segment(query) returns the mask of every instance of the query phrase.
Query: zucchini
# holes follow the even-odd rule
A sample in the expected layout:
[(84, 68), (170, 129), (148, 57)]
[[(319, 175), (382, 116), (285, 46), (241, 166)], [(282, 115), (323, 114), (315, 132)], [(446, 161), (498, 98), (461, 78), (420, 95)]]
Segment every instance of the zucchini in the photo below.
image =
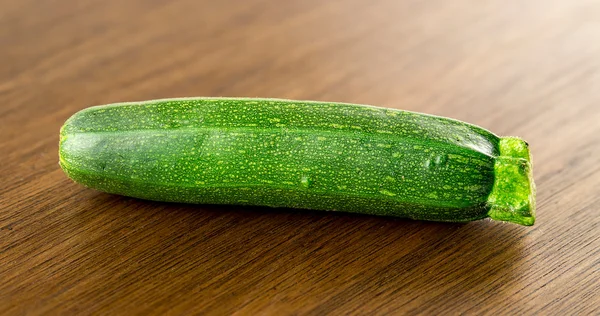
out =
[(71, 179), (88, 187), (110, 193), (157, 201), (214, 204), (254, 205), (351, 212), (436, 221), (461, 222), (490, 218), (525, 225), (533, 225), (535, 218), (535, 189), (528, 143), (516, 137), (499, 137), (482, 128), (452, 119), (405, 111), (353, 104), (272, 99), (234, 98), (184, 98), (113, 104), (87, 108), (71, 116), (61, 129), (59, 154), (61, 167)]

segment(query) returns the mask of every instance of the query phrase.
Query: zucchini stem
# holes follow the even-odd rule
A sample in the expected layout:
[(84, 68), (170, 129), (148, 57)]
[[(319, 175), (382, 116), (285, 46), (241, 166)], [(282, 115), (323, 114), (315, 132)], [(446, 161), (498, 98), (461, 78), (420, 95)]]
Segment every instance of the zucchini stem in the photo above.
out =
[(488, 216), (495, 220), (505, 221), (527, 226), (533, 225), (535, 221), (535, 197), (536, 191), (533, 176), (530, 150), (527, 143), (522, 139), (515, 137), (501, 137), (499, 145), (500, 156), (496, 158), (494, 169), (495, 180), (492, 191), (488, 197), (487, 203), (489, 208)]

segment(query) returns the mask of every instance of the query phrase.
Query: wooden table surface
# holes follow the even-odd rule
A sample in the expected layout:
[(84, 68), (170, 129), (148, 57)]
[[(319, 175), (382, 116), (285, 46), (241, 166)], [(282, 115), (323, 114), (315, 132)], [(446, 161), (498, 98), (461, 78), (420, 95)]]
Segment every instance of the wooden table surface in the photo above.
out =
[[(545, 0), (516, 1), (306, 0), (204, 0), (111, 0), (0, 0), (0, 313), (7, 315), (168, 314), (240, 315), (461, 314), (597, 315), (600, 311), (600, 5), (599, 1)], [(101, 193), (73, 183), (60, 171), (57, 154), (58, 132), (63, 122), (76, 111), (97, 104), (185, 96), (241, 96), (323, 100), (369, 104), (448, 116), (479, 125), (501, 135), (519, 135), (531, 143), (538, 194), (537, 222), (532, 228), (485, 220), (464, 224), (446, 224), (346, 214), (254, 207), (185, 205), (150, 202)]]

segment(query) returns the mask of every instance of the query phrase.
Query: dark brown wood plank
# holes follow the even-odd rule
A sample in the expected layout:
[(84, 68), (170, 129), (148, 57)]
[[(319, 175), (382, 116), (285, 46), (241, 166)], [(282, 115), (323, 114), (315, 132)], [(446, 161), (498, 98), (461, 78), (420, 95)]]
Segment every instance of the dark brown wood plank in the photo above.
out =
[[(518, 314), (591, 315), (600, 313), (600, 235), (598, 209), (600, 202), (600, 4), (596, 1), (474, 1), (348, 0), (148, 1), (0, 0), (0, 277), (0, 313), (9, 315), (82, 314), (313, 314)], [(532, 228), (485, 221), (463, 224), (441, 224), (346, 214), (224, 206), (197, 206), (150, 202), (104, 194), (73, 184), (57, 166), (58, 129), (71, 114), (89, 105), (180, 96), (250, 96), (324, 100), (378, 105), (453, 117), (483, 126), (499, 134), (523, 136), (532, 146), (538, 195), (538, 221)]]

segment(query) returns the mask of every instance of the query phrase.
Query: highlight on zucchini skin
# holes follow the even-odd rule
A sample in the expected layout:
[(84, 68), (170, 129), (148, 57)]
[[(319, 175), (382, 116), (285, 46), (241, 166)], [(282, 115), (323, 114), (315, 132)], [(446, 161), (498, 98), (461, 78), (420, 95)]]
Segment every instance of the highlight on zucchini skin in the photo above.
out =
[(527, 143), (516, 137), (499, 137), (482, 128), (452, 119), (406, 111), (345, 103), (244, 98), (183, 98), (124, 103), (91, 107), (74, 114), (61, 128), (59, 152), (60, 166), (71, 179), (88, 187), (110, 193), (157, 201), (214, 204), (256, 205), (350, 212), (436, 221), (461, 222), (489, 218), (525, 225), (533, 225), (535, 218), (535, 194), (530, 153)]

